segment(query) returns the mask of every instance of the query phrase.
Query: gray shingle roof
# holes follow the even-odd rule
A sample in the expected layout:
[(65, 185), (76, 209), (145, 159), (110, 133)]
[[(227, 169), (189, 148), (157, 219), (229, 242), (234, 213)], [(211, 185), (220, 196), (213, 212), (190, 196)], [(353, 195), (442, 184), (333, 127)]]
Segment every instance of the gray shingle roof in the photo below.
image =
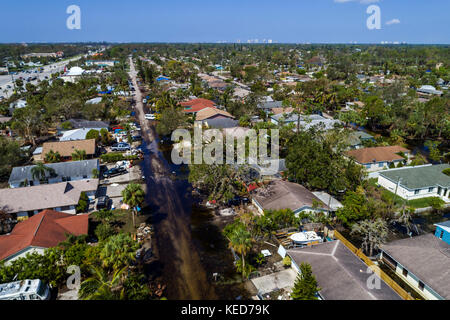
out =
[(295, 263), (299, 266), (304, 262), (310, 264), (319, 286), (321, 289), (320, 294), (326, 300), (399, 300), (401, 299), (385, 282), (380, 279), (381, 283), (380, 289), (375, 288), (371, 289), (366, 285), (369, 277), (373, 276), (373, 273), (367, 273), (368, 267), (341, 242), (338, 240), (332, 242), (328, 242), (310, 247), (290, 250), (287, 251)]
[(310, 191), (303, 186), (299, 184), (281, 180), (274, 180), (271, 184), (267, 186), (267, 189), (257, 189), (254, 193), (253, 197), (260, 205), (265, 210), (273, 210), (290, 209), (295, 212), (300, 209), (312, 208), (316, 201), (320, 209), (328, 211), (329, 207), (325, 204)]
[(97, 191), (99, 180), (97, 179), (92, 179), (90, 180), (82, 180), (52, 184), (47, 184), (30, 187), (7, 189), (0, 189), (0, 209), (12, 213), (40, 210), (76, 205), (79, 201), (81, 192)]
[(282, 101), (273, 101), (269, 102), (265, 102), (259, 105), (258, 104), (258, 108), (263, 109), (269, 109), (278, 108), (282, 107)]
[(450, 168), (450, 165), (446, 164), (442, 164), (440, 165), (426, 166), (422, 167), (410, 168), (405, 168), (397, 170), (391, 170), (383, 172), (380, 172), (380, 175), (388, 179), (396, 182), (401, 178), (401, 185), (411, 190), (424, 188), (436, 186), (440, 186), (446, 188), (450, 187), (450, 177), (441, 172), (446, 168)]
[(430, 287), (445, 299), (450, 299), (450, 245), (439, 239), (430, 233), (425, 235), (399, 240), (383, 245), (381, 249), (403, 266), (410, 272), (417, 276), (420, 280)]
[[(91, 177), (93, 169), (99, 167), (99, 159), (95, 159), (91, 160), (87, 160), (70, 162), (66, 162), (50, 164), (44, 165), (55, 170), (55, 174), (59, 177), (81, 177), (86, 176)], [(29, 182), (33, 180), (31, 169), (36, 166), (27, 166), (23, 167), (15, 167), (12, 171), (9, 180), (9, 184), (11, 185), (23, 182), (26, 178)], [(46, 174), (48, 177), (49, 175), (47, 172)]]

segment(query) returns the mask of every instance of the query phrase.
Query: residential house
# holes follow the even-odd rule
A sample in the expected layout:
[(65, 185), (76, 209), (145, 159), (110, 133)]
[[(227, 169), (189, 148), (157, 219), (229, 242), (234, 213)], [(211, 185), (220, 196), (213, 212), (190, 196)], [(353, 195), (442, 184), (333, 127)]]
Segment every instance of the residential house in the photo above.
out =
[[(341, 124), (340, 120), (328, 119), (319, 115), (301, 115), (290, 113), (279, 113), (281, 114), (272, 115), (270, 118), (271, 122), (277, 125), (284, 124), (282, 125), (295, 124), (296, 127), (298, 123), (299, 121), (300, 125), (304, 130), (308, 130), (313, 127), (321, 128), (325, 130), (330, 130)], [(300, 116), (300, 123), (299, 120), (298, 122)]]
[(449, 265), (450, 257), (450, 245), (429, 232), (429, 234), (394, 241), (384, 245), (381, 248), (381, 260), (394, 271), (398, 277), (407, 283), (419, 294), (425, 299), (430, 300), (450, 300), (450, 269)]
[(408, 149), (398, 146), (387, 146), (385, 147), (380, 147), (364, 148), (353, 150), (346, 152), (347, 156), (353, 159), (359, 164), (365, 167), (368, 172), (373, 172), (378, 171), (389, 168), (390, 165), (393, 164), (397, 166), (401, 163), (403, 164), (408, 162), (409, 160), (410, 151)]
[(72, 160), (72, 154), (77, 150), (82, 150), (86, 151), (87, 158), (94, 158), (96, 151), (96, 139), (91, 139), (89, 140), (66, 141), (58, 142), (49, 142), (43, 144), (42, 155), (45, 160), (45, 157), (50, 151), (57, 152), (60, 154), (62, 160)]
[[(61, 182), (83, 180), (96, 178), (92, 175), (95, 168), (99, 173), (100, 168), (99, 159), (88, 160), (45, 164), (46, 167), (53, 171), (53, 173), (46, 172), (46, 184), (52, 184)], [(29, 186), (41, 185), (41, 182), (33, 177), (32, 171), (35, 166), (25, 166), (23, 167), (15, 167), (12, 171), (9, 180), (9, 186), (12, 188), (18, 188), (22, 187), (24, 182), (27, 181)]]
[(439, 165), (429, 165), (414, 167), (407, 167), (399, 169), (380, 172), (378, 182), (381, 186), (406, 200), (411, 200), (432, 197), (438, 197), (447, 203), (450, 202), (450, 176), (443, 173), (443, 170), (450, 168), (450, 165), (446, 164)]
[(108, 122), (100, 121), (91, 121), (83, 119), (71, 119), (67, 121), (71, 124), (71, 129), (83, 129), (81, 128), (90, 129), (104, 129), (102, 128), (109, 130), (109, 124)]
[(98, 179), (93, 179), (89, 180), (82, 180), (50, 184), (46, 184), (30, 187), (7, 189), (0, 189), (0, 209), (15, 215), (19, 218), (25, 218), (31, 216), (43, 210), (49, 209), (70, 214), (75, 214), (78, 203), (82, 192), (86, 193), (90, 200), (94, 200), (97, 192), (99, 181)]
[(189, 101), (183, 102), (179, 104), (184, 107), (184, 112), (188, 114), (193, 114), (194, 116), (200, 111), (206, 108), (215, 108), (216, 104), (212, 101), (207, 99), (199, 98), (198, 99), (194, 99)]
[(202, 126), (206, 126), (210, 128), (215, 128), (220, 129), (237, 127), (240, 121), (234, 120), (234, 116), (227, 112), (216, 108), (212, 108), (208, 107), (201, 110), (196, 114), (196, 125), (201, 124)]
[(20, 99), (15, 101), (11, 103), (10, 104), (9, 111), (9, 115), (12, 116), (15, 110), (18, 109), (25, 108), (27, 105), (27, 101), (22, 99)]
[(88, 234), (89, 219), (89, 215), (83, 215), (75, 216), (65, 213), (49, 210), (45, 210), (25, 221), (18, 223), (10, 234), (0, 236), (0, 261), (4, 261), (7, 265), (17, 259), (24, 257), (28, 254), (35, 253), (43, 254), (46, 248), (56, 247), (60, 243), (66, 240), (68, 234), (78, 236)]
[(364, 148), (364, 143), (371, 142), (375, 142), (375, 140), (373, 136), (363, 131), (351, 131), (348, 137), (347, 142), (349, 144), (349, 148), (352, 149), (359, 149)]
[(424, 85), (417, 89), (417, 93), (423, 95), (429, 96), (432, 95), (436, 95), (440, 96), (444, 93), (442, 91), (436, 90), (436, 88), (430, 85)]
[[(369, 269), (367, 265), (343, 244), (340, 240), (336, 240), (302, 248), (287, 250), (287, 254), (291, 259), (293, 268), (299, 273), (301, 263), (307, 263), (311, 265), (313, 274), (316, 278), (320, 290), (318, 293), (321, 299), (326, 300), (401, 300), (401, 297), (381, 279)], [(381, 286), (368, 286), (368, 278), (373, 276), (372, 283), (379, 283)]]
[(302, 185), (282, 180), (273, 180), (266, 186), (255, 190), (252, 195), (252, 201), (262, 215), (265, 210), (275, 210), (290, 209), (297, 215), (302, 212), (322, 212), (326, 213), (331, 209), (311, 192)]
[(262, 110), (268, 114), (271, 113), (274, 108), (282, 108), (283, 106), (282, 101), (265, 101), (257, 106), (258, 108)]
[(59, 139), (61, 142), (64, 141), (70, 141), (85, 140), (87, 135), (91, 130), (95, 130), (99, 132), (103, 128), (79, 128), (81, 129), (77, 129), (65, 131)]
[(447, 221), (435, 224), (436, 227), (435, 236), (445, 242), (450, 245), (450, 220), (448, 221)]

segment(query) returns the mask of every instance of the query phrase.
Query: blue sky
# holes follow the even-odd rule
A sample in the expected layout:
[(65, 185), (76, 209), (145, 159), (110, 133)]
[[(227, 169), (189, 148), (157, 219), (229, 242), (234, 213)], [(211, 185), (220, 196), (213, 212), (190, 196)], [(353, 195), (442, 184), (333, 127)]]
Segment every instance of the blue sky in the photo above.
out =
[[(155, 0), (42, 0), (38, 1), (26, 0), (3, 0), (1, 6), (0, 31), (0, 42), (78, 42), (97, 41), (120, 42), (214, 42), (221, 41), (236, 42), (238, 39), (245, 43), (249, 39), (271, 39), (280, 43), (347, 43), (351, 42), (366, 43), (378, 43), (382, 41), (416, 43), (431, 43), (450, 44), (450, 1), (446, 0), (275, 0), (174, 0), (169, 1)], [(366, 26), (366, 21), (369, 16), (365, 11), (370, 4), (380, 6), (382, 28), (378, 30), (369, 30)], [(67, 7), (74, 4), (81, 8), (81, 30), (68, 30), (65, 22), (69, 16), (66, 12)]]

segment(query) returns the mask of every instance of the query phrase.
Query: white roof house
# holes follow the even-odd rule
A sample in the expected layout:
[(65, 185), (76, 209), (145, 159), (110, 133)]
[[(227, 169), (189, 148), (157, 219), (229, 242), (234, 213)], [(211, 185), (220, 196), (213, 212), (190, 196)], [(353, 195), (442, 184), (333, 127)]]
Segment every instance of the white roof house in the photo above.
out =
[(72, 67), (67, 74), (69, 76), (80, 76), (84, 73), (84, 69), (83, 69), (79, 67)]
[(423, 86), (416, 90), (420, 93), (431, 94), (438, 95), (442, 95), (443, 93), (442, 91), (436, 90), (437, 89), (433, 86), (429, 85), (423, 85)]
[(58, 140), (63, 141), (68, 141), (85, 140), (86, 138), (87, 133), (92, 130), (96, 130), (100, 132), (102, 128), (79, 128), (81, 129), (70, 130), (63, 133), (63, 136)]

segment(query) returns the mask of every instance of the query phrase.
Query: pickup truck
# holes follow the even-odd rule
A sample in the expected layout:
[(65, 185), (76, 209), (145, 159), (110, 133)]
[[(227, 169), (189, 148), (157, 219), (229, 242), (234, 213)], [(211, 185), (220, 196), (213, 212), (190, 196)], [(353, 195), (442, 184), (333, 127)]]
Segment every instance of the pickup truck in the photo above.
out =
[(113, 145), (111, 148), (112, 151), (127, 151), (131, 149), (130, 145), (126, 143), (120, 143)]
[(125, 168), (121, 167), (117, 167), (110, 169), (103, 174), (104, 178), (109, 178), (121, 175), (127, 173), (127, 170)]

